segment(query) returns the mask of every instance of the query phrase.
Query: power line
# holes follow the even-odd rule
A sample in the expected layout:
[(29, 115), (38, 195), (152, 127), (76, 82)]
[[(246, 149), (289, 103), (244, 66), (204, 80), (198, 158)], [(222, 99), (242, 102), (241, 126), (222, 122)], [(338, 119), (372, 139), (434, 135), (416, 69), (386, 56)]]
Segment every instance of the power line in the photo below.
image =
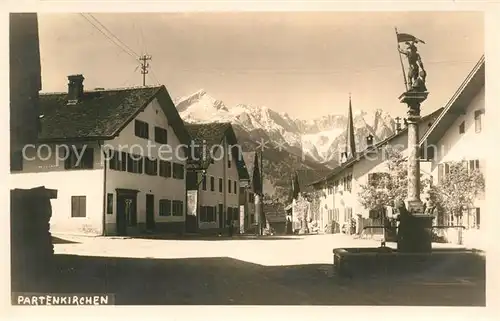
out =
[(161, 82), (160, 82), (158, 77), (156, 75), (153, 69), (151, 67), (151, 75), (153, 78), (153, 80), (155, 80), (157, 84), (161, 84)]
[(130, 56), (135, 60), (138, 60), (138, 55), (134, 55), (136, 54), (133, 52), (128, 51), (124, 46), (117, 42), (103, 31), (87, 17), (82, 13), (79, 14), (90, 24), (103, 35), (114, 44), (124, 52)]
[[(219, 73), (223, 74), (227, 73), (234, 74), (265, 73), (284, 74), (288, 73), (309, 74), (339, 74), (348, 72), (357, 74), (367, 72), (371, 72), (376, 71), (382, 69), (394, 69), (394, 66), (390, 65), (381, 65), (362, 69), (355, 68), (357, 69), (342, 68), (334, 70), (322, 69), (292, 69), (241, 69), (237, 70), (209, 69), (199, 69), (181, 68), (176, 70), (183, 72), (210, 73)], [(459, 64), (474, 63), (477, 61), (436, 61), (434, 62), (430, 61), (425, 63), (427, 65), (446, 64), (450, 65)]]
[(105, 30), (114, 38), (123, 46), (133, 54), (137, 57), (140, 55), (138, 54), (132, 49), (122, 41), (112, 32), (97, 19), (92, 14), (88, 13), (88, 17), (89, 16), (96, 22)]

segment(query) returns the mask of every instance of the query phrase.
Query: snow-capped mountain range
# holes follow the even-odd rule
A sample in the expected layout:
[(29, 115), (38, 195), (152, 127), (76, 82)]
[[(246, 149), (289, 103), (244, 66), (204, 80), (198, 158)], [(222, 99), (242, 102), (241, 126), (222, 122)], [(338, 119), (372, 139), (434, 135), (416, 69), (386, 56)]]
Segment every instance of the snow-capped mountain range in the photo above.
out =
[[(200, 90), (190, 95), (173, 100), (182, 118), (187, 123), (231, 122), (234, 126), (240, 142), (245, 146), (245, 140), (252, 140), (257, 143), (260, 139), (269, 140), (271, 145), (280, 146), (291, 153), (321, 164), (331, 167), (336, 164), (341, 150), (345, 144), (345, 139), (347, 124), (347, 104), (341, 109), (345, 110), (345, 115), (329, 115), (310, 120), (303, 120), (291, 117), (286, 113), (276, 111), (264, 106), (256, 106), (248, 104), (240, 104), (233, 106), (226, 106), (224, 102), (211, 96), (204, 90)], [(395, 120), (387, 113), (379, 109), (372, 113), (368, 113), (361, 110), (354, 110), (353, 113), (357, 150), (366, 148), (366, 136), (372, 134), (375, 142), (379, 141), (394, 133), (395, 127)]]

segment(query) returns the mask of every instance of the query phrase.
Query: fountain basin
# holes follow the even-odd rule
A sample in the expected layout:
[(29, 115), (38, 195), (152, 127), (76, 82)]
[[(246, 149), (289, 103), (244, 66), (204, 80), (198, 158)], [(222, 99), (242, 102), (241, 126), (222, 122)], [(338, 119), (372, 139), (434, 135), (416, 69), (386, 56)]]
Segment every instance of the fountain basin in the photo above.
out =
[(433, 272), (451, 275), (477, 276), (482, 277), (485, 275), (485, 257), (484, 252), (475, 250), (457, 249), (434, 249), (430, 252), (416, 253), (401, 252), (395, 249), (387, 247), (371, 248), (338, 248), (333, 250), (333, 261), (335, 273), (340, 276), (353, 277), (390, 277), (398, 275), (404, 275)]

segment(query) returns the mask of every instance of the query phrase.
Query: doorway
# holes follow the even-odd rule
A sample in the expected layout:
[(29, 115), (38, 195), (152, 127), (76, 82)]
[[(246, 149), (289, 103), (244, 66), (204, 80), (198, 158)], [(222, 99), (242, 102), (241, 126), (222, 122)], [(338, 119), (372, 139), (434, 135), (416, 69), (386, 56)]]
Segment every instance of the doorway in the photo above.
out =
[(121, 236), (125, 236), (129, 234), (129, 227), (137, 227), (137, 190), (121, 189), (116, 189), (117, 194), (116, 201), (117, 208), (116, 217), (116, 227), (117, 235)]
[(225, 224), (224, 220), (223, 205), (224, 204), (218, 204), (218, 214), (219, 228), (223, 228)]
[(155, 228), (154, 207), (154, 195), (152, 194), (146, 194), (146, 229), (149, 231), (153, 231)]

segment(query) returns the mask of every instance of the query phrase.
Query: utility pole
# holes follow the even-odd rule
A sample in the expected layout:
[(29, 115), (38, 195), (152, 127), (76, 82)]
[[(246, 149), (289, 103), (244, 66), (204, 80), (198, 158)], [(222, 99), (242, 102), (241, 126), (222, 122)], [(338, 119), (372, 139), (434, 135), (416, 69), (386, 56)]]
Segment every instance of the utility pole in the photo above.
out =
[(146, 73), (147, 75), (149, 71), (148, 70), (150, 66), (148, 62), (146, 62), (152, 60), (152, 56), (151, 55), (143, 54), (139, 59), (141, 62), (141, 73), (143, 76), (143, 86), (147, 85), (146, 84)]
[(264, 175), (263, 170), (264, 172), (263, 165), (263, 151), (261, 151), (260, 156), (260, 181), (261, 187), (262, 199), (260, 205), (260, 217), (261, 215), (259, 222), (260, 222), (259, 227), (259, 235), (263, 235), (263, 224), (266, 224), (264, 210), (264, 199), (263, 180)]

